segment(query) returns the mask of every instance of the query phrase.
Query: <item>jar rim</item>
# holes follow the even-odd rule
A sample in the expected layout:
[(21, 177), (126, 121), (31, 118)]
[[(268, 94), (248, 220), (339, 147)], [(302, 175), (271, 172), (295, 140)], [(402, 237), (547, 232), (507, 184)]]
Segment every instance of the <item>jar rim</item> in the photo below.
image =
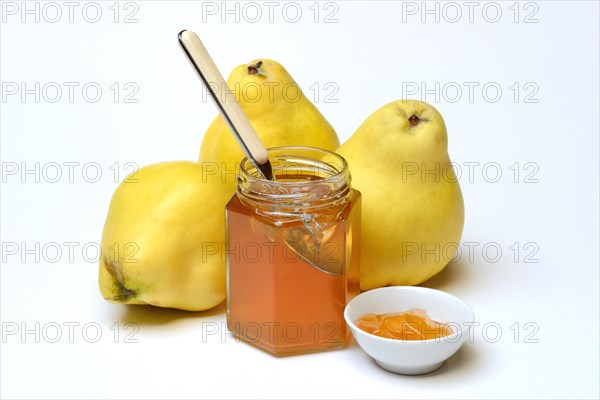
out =
[[(286, 150), (307, 150), (319, 152), (332, 156), (341, 162), (339, 167), (336, 172), (329, 176), (324, 177), (319, 180), (323, 183), (329, 181), (333, 181), (341, 179), (349, 173), (349, 165), (345, 158), (333, 151), (328, 150), (316, 147), (306, 146), (277, 146), (275, 147), (266, 148), (268, 153), (277, 151)], [(285, 181), (269, 180), (261, 176), (250, 174), (246, 166), (256, 167), (249, 161), (247, 157), (244, 157), (240, 163), (240, 172), (242, 172), (248, 177), (257, 182), (263, 182), (285, 186), (290, 186), (297, 185), (299, 182), (291, 181)], [(324, 161), (321, 162), (331, 165)]]

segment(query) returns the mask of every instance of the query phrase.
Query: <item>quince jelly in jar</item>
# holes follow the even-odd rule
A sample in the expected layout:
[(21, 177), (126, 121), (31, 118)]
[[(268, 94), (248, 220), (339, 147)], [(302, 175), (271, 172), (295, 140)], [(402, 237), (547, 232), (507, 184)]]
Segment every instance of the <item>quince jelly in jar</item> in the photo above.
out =
[(282, 147), (269, 149), (269, 159), (273, 167), (274, 181), (262, 179), (257, 169), (247, 160), (241, 161), (237, 191), (226, 207), (227, 227), (227, 327), (239, 338), (275, 355), (285, 355), (339, 348), (345, 345), (349, 334), (343, 317), (344, 305), (359, 292), (360, 193), (350, 187), (350, 176), (347, 163), (340, 155), (324, 150), (305, 147)]

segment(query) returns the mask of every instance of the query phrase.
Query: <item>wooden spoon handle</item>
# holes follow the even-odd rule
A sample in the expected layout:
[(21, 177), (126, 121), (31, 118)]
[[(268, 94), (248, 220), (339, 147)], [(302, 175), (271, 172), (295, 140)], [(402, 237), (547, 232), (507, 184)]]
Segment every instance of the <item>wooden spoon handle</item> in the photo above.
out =
[(247, 158), (256, 165), (267, 179), (273, 179), (267, 151), (236, 99), (234, 94), (230, 89), (197, 34), (188, 30), (182, 30), (178, 36), (180, 44), (217, 106), (222, 116), (233, 133)]

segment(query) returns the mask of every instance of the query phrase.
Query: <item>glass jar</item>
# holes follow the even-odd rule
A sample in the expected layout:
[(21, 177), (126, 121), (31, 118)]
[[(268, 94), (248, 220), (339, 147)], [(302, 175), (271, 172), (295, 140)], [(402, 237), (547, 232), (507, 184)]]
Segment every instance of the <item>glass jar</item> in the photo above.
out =
[(285, 355), (344, 347), (348, 338), (348, 332), (343, 316), (344, 306), (359, 292), (360, 193), (350, 187), (350, 175), (347, 163), (342, 157), (330, 151), (307, 147), (279, 147), (268, 150), (275, 181), (264, 180), (256, 168), (246, 158), (241, 162), (237, 183), (237, 191), (226, 207), (227, 229), (227, 327), (234, 335), (275, 355)]

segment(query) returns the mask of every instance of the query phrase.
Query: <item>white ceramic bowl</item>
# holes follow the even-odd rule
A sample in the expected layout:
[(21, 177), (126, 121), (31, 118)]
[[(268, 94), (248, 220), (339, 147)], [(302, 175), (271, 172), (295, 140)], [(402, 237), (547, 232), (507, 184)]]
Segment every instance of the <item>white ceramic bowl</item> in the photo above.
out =
[[(347, 304), (344, 314), (345, 319), (354, 337), (363, 350), (373, 358), (379, 366), (391, 372), (410, 375), (424, 374), (438, 369), (443, 363), (447, 359), (455, 353), (469, 336), (469, 323), (474, 322), (474, 314), (471, 308), (461, 300), (454, 296), (438, 290), (420, 287), (406, 286), (393, 286), (370, 290), (361, 294)], [(362, 315), (372, 313), (381, 314), (406, 311), (413, 308), (420, 308), (425, 310), (431, 319), (440, 322), (449, 324), (453, 331), (451, 335), (439, 339), (421, 340), (399, 340), (379, 337), (359, 329), (355, 324)]]

